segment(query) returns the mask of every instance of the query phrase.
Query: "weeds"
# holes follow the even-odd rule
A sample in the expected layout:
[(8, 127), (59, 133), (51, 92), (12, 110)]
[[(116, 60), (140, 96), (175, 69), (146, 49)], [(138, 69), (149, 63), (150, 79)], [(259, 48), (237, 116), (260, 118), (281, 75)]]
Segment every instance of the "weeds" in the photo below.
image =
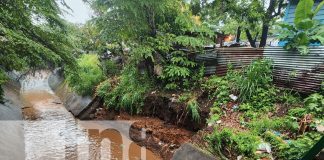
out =
[(313, 94), (308, 97), (304, 100), (305, 106), (306, 110), (307, 108), (308, 113), (310, 113), (315, 114), (313, 115), (319, 118), (324, 118), (324, 96), (319, 94), (320, 93), (316, 93), (314, 94)]
[(272, 82), (272, 63), (270, 60), (264, 59), (260, 59), (253, 62), (250, 65), (243, 69), (242, 74), (239, 74), (233, 77), (236, 86), (239, 92), (239, 96), (242, 102), (244, 102), (250, 100), (256, 93), (260, 88), (268, 88), (269, 86)]
[(69, 85), (73, 90), (82, 95), (90, 95), (94, 92), (94, 87), (98, 85), (104, 78), (104, 75), (100, 67), (99, 68), (100, 62), (99, 64), (98, 56), (93, 54), (84, 54), (86, 55), (82, 55), (77, 61), (78, 66), (76, 70), (71, 68), (66, 68), (65, 71), (66, 80)]
[(194, 98), (192, 99), (190, 99), (187, 103), (187, 109), (190, 113), (193, 121), (198, 122), (200, 122), (199, 106), (199, 105), (196, 99)]
[[(215, 131), (216, 130), (213, 134), (209, 135), (206, 139), (211, 145), (212, 150), (223, 157), (224, 159), (224, 156), (231, 157), (235, 157), (242, 154), (250, 157), (254, 157), (258, 144), (260, 144), (261, 140), (261, 138), (250, 133), (251, 132), (237, 131), (229, 128), (225, 128), (219, 132), (216, 127)], [(237, 154), (235, 155), (232, 154)]]
[(124, 69), (120, 77), (106, 81), (105, 81), (97, 87), (97, 92), (96, 90), (97, 95), (104, 98), (104, 104), (109, 108), (120, 109), (124, 109), (132, 113), (140, 113), (141, 108), (144, 104), (144, 100), (146, 93), (150, 90), (151, 86), (151, 82), (146, 75), (141, 75), (134, 67), (130, 67)]
[(185, 93), (181, 94), (178, 100), (180, 101), (178, 102), (184, 103), (186, 104), (186, 108), (187, 112), (191, 115), (191, 119), (196, 122), (200, 122), (199, 105), (198, 101), (197, 103), (197, 99), (196, 95), (194, 95), (190, 93)]
[(225, 104), (230, 101), (230, 96), (229, 98), (230, 93), (229, 82), (224, 78), (219, 77), (215, 76), (212, 76), (201, 85), (203, 89), (209, 93), (209, 98), (211, 99), (215, 98), (216, 100), (215, 105), (220, 106), (221, 104)]

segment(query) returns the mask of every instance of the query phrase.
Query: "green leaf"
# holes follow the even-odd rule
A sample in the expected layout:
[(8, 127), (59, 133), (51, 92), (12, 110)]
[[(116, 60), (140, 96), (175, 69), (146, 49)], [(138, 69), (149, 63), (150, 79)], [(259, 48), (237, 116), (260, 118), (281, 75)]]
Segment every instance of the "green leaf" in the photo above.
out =
[(321, 44), (324, 44), (324, 37), (319, 35), (314, 35), (316, 36), (312, 36), (311, 39), (319, 41)]
[(280, 23), (278, 24), (281, 28), (288, 29), (290, 31), (296, 31), (297, 33), (297, 31), (293, 25), (286, 23)]
[(299, 51), (301, 55), (306, 55), (310, 52), (308, 46), (298, 46), (297, 50)]
[(313, 13), (314, 16), (318, 14), (319, 10), (320, 11), (324, 4), (324, 1), (322, 1), (316, 8), (314, 12)]
[(312, 19), (313, 11), (312, 13), (312, 8), (314, 4), (314, 1), (312, 0), (300, 0), (296, 8), (295, 14), (295, 18), (294, 22), (296, 26), (302, 21), (308, 18)]
[(304, 19), (297, 23), (296, 26), (297, 29), (304, 30), (311, 29), (314, 25), (315, 24), (314, 21), (309, 18), (305, 19)]

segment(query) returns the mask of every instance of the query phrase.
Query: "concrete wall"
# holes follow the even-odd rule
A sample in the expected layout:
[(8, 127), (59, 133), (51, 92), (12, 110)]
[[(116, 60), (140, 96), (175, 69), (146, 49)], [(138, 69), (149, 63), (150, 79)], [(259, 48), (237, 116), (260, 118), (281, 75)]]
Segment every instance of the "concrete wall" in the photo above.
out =
[(71, 89), (64, 80), (64, 78), (62, 75), (61, 71), (58, 69), (57, 69), (50, 75), (49, 80), (49, 84), (51, 88), (59, 98), (60, 98), (64, 105), (67, 109), (69, 111), (75, 116), (77, 117), (80, 113), (82, 111), (91, 103), (92, 99), (92, 97), (88, 96), (81, 96), (76, 93), (73, 91)]
[(25, 154), (24, 131), (24, 124), (22, 120), (23, 119), (22, 114), (22, 108), (23, 106), (20, 100), (20, 94), (19, 96), (20, 86), (17, 81), (11, 81), (3, 86), (5, 103), (0, 105), (0, 159), (21, 160), (25, 160)]

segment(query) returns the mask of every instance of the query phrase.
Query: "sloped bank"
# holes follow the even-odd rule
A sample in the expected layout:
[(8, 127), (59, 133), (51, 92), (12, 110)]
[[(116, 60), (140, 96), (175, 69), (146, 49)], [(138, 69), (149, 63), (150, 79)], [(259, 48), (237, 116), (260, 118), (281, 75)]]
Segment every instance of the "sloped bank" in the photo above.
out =
[[(208, 117), (210, 105), (202, 93), (198, 100), (202, 105), (200, 108), (200, 121), (193, 121), (187, 111), (185, 104), (176, 101), (177, 97), (172, 94), (169, 94), (154, 92), (146, 96), (141, 114), (136, 116), (127, 114), (128, 113), (122, 111), (108, 110), (104, 109), (103, 100), (99, 97), (95, 97), (93, 98), (80, 96), (71, 90), (65, 82), (60, 70), (55, 70), (49, 78), (49, 84), (52, 89), (61, 99), (67, 109), (76, 117), (82, 120), (89, 120), (93, 119), (106, 120), (130, 120), (135, 121), (130, 130), (130, 136), (132, 140), (141, 146), (144, 146), (150, 150), (160, 155), (164, 159), (178, 159), (184, 155), (189, 155), (187, 158), (192, 157), (191, 155), (200, 155), (206, 159), (214, 159), (196, 147), (188, 147), (188, 143), (195, 132), (205, 127), (207, 117)], [(142, 139), (141, 135), (143, 128), (146, 132), (146, 138)]]
[[(139, 115), (130, 115), (124, 111), (118, 111), (111, 109), (107, 110), (104, 106), (101, 98), (97, 97), (91, 103), (86, 110), (88, 116), (87, 119), (93, 117), (96, 119), (121, 120), (128, 120), (135, 121), (130, 130), (130, 136), (132, 140), (141, 146), (144, 146), (158, 154), (164, 159), (178, 159), (183, 155), (188, 155), (186, 159), (192, 159), (190, 155), (194, 157), (199, 155), (205, 159), (214, 159), (214, 158), (196, 147), (195, 148), (192, 144), (190, 148), (186, 143), (190, 143), (192, 138), (197, 133), (195, 132), (206, 127), (206, 120), (209, 115), (211, 105), (213, 101), (208, 99), (207, 95), (201, 91), (196, 94), (199, 95), (197, 100), (200, 105), (199, 110), (200, 120), (195, 122), (187, 109), (187, 104), (179, 101), (179, 94), (167, 93), (154, 91), (149, 94), (145, 95), (144, 104), (142, 111)], [(143, 139), (141, 135), (144, 128), (147, 137)], [(85, 114), (82, 115), (86, 117)]]
[(86, 109), (88, 105), (92, 102), (92, 98), (89, 96), (81, 96), (76, 93), (77, 92), (72, 91), (64, 80), (63, 74), (61, 70), (57, 69), (52, 72), (52, 73), (49, 78), (48, 82), (50, 87), (61, 100), (68, 111), (70, 112), (76, 117), (85, 109)]
[(18, 81), (11, 80), (3, 86), (4, 94), (4, 102), (2, 105), (0, 102), (0, 150), (1, 156), (0, 154), (0, 159), (7, 159), (8, 157), (19, 160), (25, 158), (24, 154), (25, 152), (24, 135), (23, 118), (22, 114), (23, 106), (21, 102), (19, 93), (20, 89), (20, 85)]

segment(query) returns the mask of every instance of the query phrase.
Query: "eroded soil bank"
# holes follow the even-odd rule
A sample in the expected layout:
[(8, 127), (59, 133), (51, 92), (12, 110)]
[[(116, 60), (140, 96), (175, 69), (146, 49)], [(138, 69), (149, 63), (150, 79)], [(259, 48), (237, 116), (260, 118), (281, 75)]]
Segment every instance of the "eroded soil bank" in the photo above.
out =
[[(200, 121), (193, 121), (190, 114), (186, 108), (186, 104), (182, 103), (178, 101), (180, 95), (172, 93), (161, 93), (153, 90), (149, 95), (142, 95), (146, 97), (144, 103), (141, 114), (139, 115), (130, 115), (123, 111), (110, 110), (104, 109), (103, 100), (99, 97), (94, 97), (92, 101), (86, 106), (79, 102), (83, 102), (82, 97), (76, 95), (64, 84), (64, 80), (60, 76), (59, 72), (55, 72), (51, 77), (49, 82), (51, 87), (59, 97), (63, 97), (63, 102), (68, 110), (75, 116), (83, 120), (111, 120), (118, 121), (123, 120), (130, 121), (134, 121), (129, 131), (131, 140), (135, 142), (139, 145), (147, 148), (164, 159), (171, 159), (176, 150), (183, 144), (191, 141), (192, 136), (199, 130), (206, 127), (206, 119), (209, 114), (209, 109), (212, 103), (208, 99), (206, 94), (198, 92), (199, 96), (198, 101), (200, 104), (199, 115), (200, 113)], [(143, 138), (143, 131), (145, 135)], [(82, 108), (81, 110), (77, 108)]]
[[(198, 100), (201, 105), (199, 111), (200, 117), (200, 121), (195, 121), (191, 119), (191, 116), (186, 109), (186, 105), (177, 100), (178, 96), (176, 94), (151, 92), (151, 94), (146, 96), (142, 110), (141, 115), (130, 115), (123, 111), (118, 111), (105, 109), (102, 100), (98, 97), (94, 98), (94, 101), (89, 104), (86, 114), (81, 115), (86, 119), (113, 120), (127, 120), (136, 121), (131, 125), (130, 135), (131, 139), (138, 144), (147, 148), (160, 155), (164, 159), (172, 159), (173, 156), (176, 150), (183, 144), (192, 142), (192, 139), (198, 130), (200, 130), (206, 127), (206, 119), (209, 114), (209, 109), (212, 104), (205, 95), (201, 92)], [(141, 134), (144, 129), (146, 137), (142, 139)]]

